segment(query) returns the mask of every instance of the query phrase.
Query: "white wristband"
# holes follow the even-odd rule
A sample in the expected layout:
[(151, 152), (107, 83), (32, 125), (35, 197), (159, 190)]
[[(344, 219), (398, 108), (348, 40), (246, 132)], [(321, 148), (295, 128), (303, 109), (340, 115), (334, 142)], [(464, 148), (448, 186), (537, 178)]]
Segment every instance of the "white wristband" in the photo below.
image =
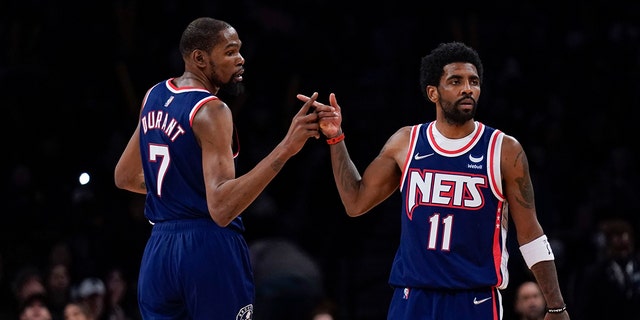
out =
[(552, 251), (551, 247), (547, 239), (546, 235), (543, 235), (519, 247), (523, 257), (529, 269), (535, 264), (541, 261), (549, 261), (554, 260), (554, 255)]

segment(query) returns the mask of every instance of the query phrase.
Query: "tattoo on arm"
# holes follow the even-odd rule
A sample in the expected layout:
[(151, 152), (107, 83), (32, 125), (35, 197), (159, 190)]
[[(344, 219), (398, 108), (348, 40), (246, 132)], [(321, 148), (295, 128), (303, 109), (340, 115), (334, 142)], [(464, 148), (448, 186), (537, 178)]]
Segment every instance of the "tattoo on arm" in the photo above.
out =
[(358, 180), (356, 175), (354, 175), (353, 168), (348, 158), (345, 154), (340, 154), (339, 159), (340, 166), (339, 167), (339, 172), (341, 179), (341, 184), (345, 190), (350, 191), (356, 190)]
[(284, 162), (279, 160), (277, 160), (273, 162), (272, 161), (271, 166), (272, 170), (277, 173), (278, 172), (283, 168), (284, 164)]
[(515, 178), (515, 181), (519, 187), (520, 193), (520, 197), (516, 197), (521, 206), (528, 208), (535, 208), (534, 199), (534, 193), (533, 188), (529, 174), (529, 170), (528, 161), (526, 156), (522, 150), (516, 157), (514, 163), (514, 167), (517, 166), (519, 161), (521, 162), (522, 170), (522, 176)]

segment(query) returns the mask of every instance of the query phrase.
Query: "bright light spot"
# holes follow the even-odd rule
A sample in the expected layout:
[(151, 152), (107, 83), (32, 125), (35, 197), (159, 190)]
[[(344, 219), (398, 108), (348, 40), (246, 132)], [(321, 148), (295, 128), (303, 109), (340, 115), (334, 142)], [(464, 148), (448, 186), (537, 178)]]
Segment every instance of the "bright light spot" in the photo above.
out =
[(81, 173), (79, 177), (79, 181), (81, 185), (85, 185), (89, 183), (90, 179), (90, 175), (88, 173), (84, 172), (82, 173)]

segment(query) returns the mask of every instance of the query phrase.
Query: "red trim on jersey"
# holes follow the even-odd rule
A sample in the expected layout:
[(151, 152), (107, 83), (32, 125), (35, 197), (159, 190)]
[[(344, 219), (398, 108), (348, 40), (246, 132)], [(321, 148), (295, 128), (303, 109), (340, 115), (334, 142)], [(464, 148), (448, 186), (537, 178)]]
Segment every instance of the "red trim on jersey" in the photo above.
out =
[(502, 252), (501, 240), (502, 226), (502, 215), (503, 201), (500, 201), (497, 206), (495, 226), (493, 238), (493, 250), (494, 266), (496, 273), (497, 281), (496, 286), (500, 286), (503, 281), (503, 276), (501, 272)]
[(236, 127), (234, 123), (234, 134), (236, 145), (236, 149), (233, 153), (233, 157), (234, 159), (239, 155), (240, 149), (240, 142), (238, 132)]
[(489, 156), (488, 163), (489, 174), (491, 181), (491, 183), (494, 187), (494, 192), (500, 197), (504, 199), (504, 196), (502, 192), (502, 188), (498, 188), (499, 183), (496, 179), (496, 175), (494, 167), (495, 163), (495, 157), (500, 156), (500, 154), (496, 154), (496, 145), (501, 133), (502, 132), (496, 129), (493, 134), (490, 144), (488, 158)]
[(219, 99), (215, 96), (211, 96), (198, 102), (194, 107), (191, 112), (190, 118), (189, 121), (190, 126), (194, 125), (193, 124), (193, 120), (196, 114), (202, 106), (203, 106), (207, 103), (214, 100), (218, 100)]
[(499, 308), (502, 308), (500, 301), (502, 299), (498, 299), (498, 296), (497, 289), (493, 289), (492, 292), (492, 296), (493, 306), (492, 311), (493, 309), (493, 320), (500, 320), (500, 312)]
[(402, 188), (405, 176), (406, 169), (407, 169), (415, 147), (417, 141), (416, 137), (418, 134), (418, 129), (422, 126), (418, 125), (416, 125), (412, 127), (410, 137), (410, 144), (407, 152), (402, 170), (400, 181), (400, 190), (402, 190)]
[(484, 125), (478, 121), (478, 126), (474, 135), (470, 141), (464, 146), (457, 150), (447, 150), (443, 148), (438, 145), (435, 138), (433, 134), (433, 128), (435, 125), (435, 121), (431, 123), (430, 122), (427, 132), (434, 148), (441, 153), (446, 154), (454, 154), (462, 152), (474, 144), (478, 139), (481, 134), (482, 134)]

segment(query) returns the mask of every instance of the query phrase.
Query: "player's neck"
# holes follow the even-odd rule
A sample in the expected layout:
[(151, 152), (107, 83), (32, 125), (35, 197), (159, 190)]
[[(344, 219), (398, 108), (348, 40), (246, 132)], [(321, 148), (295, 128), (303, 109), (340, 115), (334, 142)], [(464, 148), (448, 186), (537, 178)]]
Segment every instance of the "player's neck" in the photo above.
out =
[(192, 72), (185, 71), (183, 75), (178, 78), (177, 85), (180, 86), (187, 86), (206, 89), (213, 94), (216, 94), (219, 88), (213, 86), (204, 78)]
[(445, 137), (449, 139), (458, 139), (466, 137), (474, 131), (476, 127), (476, 122), (472, 119), (462, 124), (458, 124), (450, 123), (444, 120), (437, 120), (435, 124), (436, 129)]

